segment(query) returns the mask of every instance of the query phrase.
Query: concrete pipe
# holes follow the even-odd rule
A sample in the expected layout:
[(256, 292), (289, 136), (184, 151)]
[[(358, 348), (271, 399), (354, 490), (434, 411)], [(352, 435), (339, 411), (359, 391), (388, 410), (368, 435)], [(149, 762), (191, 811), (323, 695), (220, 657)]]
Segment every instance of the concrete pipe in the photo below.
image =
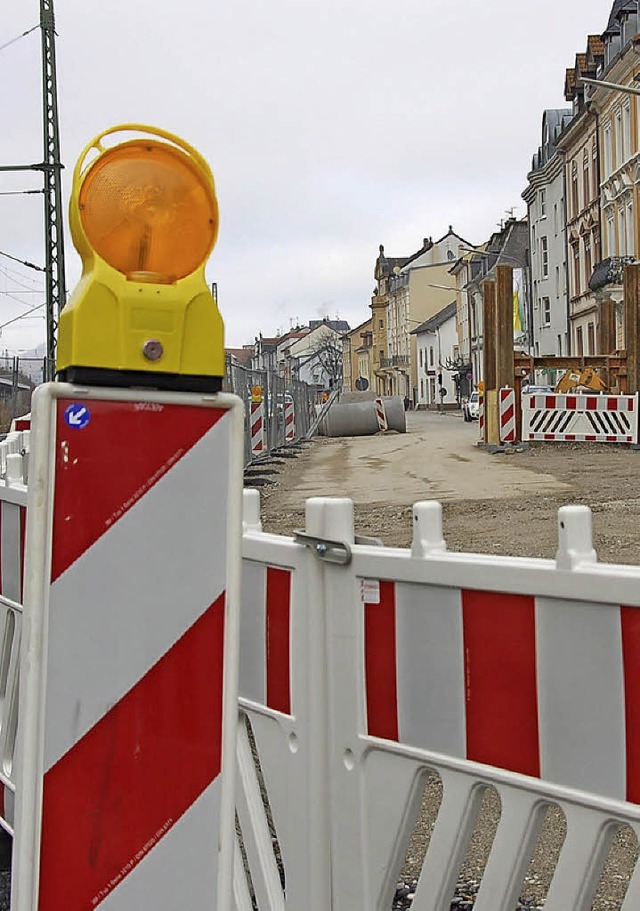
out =
[[(379, 433), (379, 428), (374, 401), (367, 401), (358, 403), (334, 404), (319, 426), (319, 434), (334, 437), (368, 435)], [(406, 432), (406, 418), (403, 399), (399, 396), (383, 397), (389, 430), (394, 430), (402, 433)]]

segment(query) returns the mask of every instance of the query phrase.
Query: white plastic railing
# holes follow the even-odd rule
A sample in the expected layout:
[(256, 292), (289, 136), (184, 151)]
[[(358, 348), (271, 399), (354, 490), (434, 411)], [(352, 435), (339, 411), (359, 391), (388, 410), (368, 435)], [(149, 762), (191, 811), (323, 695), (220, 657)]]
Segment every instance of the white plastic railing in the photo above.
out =
[[(253, 728), (273, 820), (286, 819), (287, 841), (279, 844), (284, 886), (258, 904), (259, 909), (302, 907), (288, 890), (292, 877), (300, 888), (300, 852), (313, 825), (317, 834), (330, 833), (308, 870), (308, 909), (340, 911), (390, 908), (427, 775), (435, 772), (442, 781), (443, 797), (413, 901), (412, 911), (443, 911), (449, 907), (484, 787), (495, 786), (503, 808), (475, 907), (477, 911), (513, 911), (548, 805), (560, 806), (568, 827), (545, 907), (546, 911), (589, 911), (616, 825), (628, 824), (640, 836), (640, 567), (598, 564), (592, 545), (590, 510), (571, 506), (559, 511), (559, 545), (556, 560), (521, 559), (446, 552), (438, 503), (414, 506), (414, 538), (411, 551), (354, 544), (353, 507), (349, 500), (316, 499), (307, 503), (307, 533), (317, 542), (302, 553), (300, 543), (259, 532), (255, 494), (251, 496), (244, 552), (253, 564), (291, 572), (290, 620), (292, 716), (282, 717), (257, 700), (244, 706), (252, 719), (268, 715), (278, 735)], [(314, 686), (325, 683), (325, 699), (296, 701), (296, 679), (308, 661)], [(315, 735), (311, 745), (317, 762), (310, 777), (305, 736), (296, 753), (288, 736), (301, 724)], [(261, 584), (252, 586), (245, 580), (244, 611), (251, 612), (269, 596)], [(623, 911), (635, 909), (640, 896), (640, 873), (634, 872)], [(265, 627), (246, 627), (240, 650), (254, 649), (253, 632)], [(316, 628), (301, 658), (305, 617)], [(304, 790), (303, 780), (316, 785), (305, 802), (292, 797)], [(311, 883), (329, 883), (332, 905)], [(250, 862), (237, 871), (238, 880), (246, 881)]]

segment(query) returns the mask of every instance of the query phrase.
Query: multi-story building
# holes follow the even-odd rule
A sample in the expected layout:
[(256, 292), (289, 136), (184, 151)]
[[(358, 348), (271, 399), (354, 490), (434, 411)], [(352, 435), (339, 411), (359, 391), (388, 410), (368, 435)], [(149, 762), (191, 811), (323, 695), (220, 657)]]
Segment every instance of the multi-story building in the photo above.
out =
[(597, 354), (598, 300), (590, 285), (594, 265), (601, 259), (601, 226), (600, 215), (599, 152), (596, 111), (588, 100), (582, 77), (595, 78), (603, 59), (604, 45), (600, 36), (589, 36), (585, 53), (576, 55), (574, 66), (566, 71), (565, 98), (572, 103), (572, 116), (557, 141), (557, 147), (564, 157), (566, 212), (568, 314), (569, 322), (568, 355)]
[(430, 237), (424, 240), (421, 248), (390, 274), (387, 313), (387, 335), (388, 353), (381, 363), (381, 372), (386, 375), (386, 392), (407, 397), (416, 403), (418, 399), (418, 377), (416, 336), (411, 334), (411, 330), (442, 310), (451, 300), (449, 269), (469, 244), (449, 226), (448, 232), (435, 243)]
[(458, 353), (457, 359), (458, 377), (457, 381), (460, 398), (468, 397), (482, 377), (482, 296), (479, 283), (473, 281), (484, 273), (485, 259), (482, 255), (486, 248), (486, 244), (477, 247), (475, 252), (468, 251), (457, 260), (449, 271), (455, 283), (456, 291), (457, 315)]
[(530, 297), (527, 293), (529, 282), (529, 236), (527, 219), (509, 218), (499, 231), (495, 232), (486, 243), (478, 247), (455, 263), (448, 271), (455, 279), (458, 291), (458, 316), (460, 373), (464, 371), (461, 386), (466, 387), (465, 394), (483, 379), (483, 322), (482, 318), (483, 300), (483, 282), (488, 279), (495, 279), (495, 268), (499, 265), (512, 266), (514, 273), (514, 294), (518, 294), (518, 309), (517, 318), (514, 310), (514, 344), (526, 347), (526, 338), (532, 323)]
[(458, 359), (457, 304), (455, 300), (411, 332), (416, 337), (417, 359), (417, 407), (432, 409), (455, 404), (458, 399), (458, 387), (453, 377), (458, 375), (451, 369)]
[(372, 318), (370, 318), (342, 336), (343, 364), (342, 386), (343, 390), (349, 392), (358, 391), (357, 381), (362, 379), (366, 380), (369, 389), (373, 377), (371, 358), (373, 347)]
[(535, 356), (567, 354), (569, 349), (568, 328), (568, 315), (565, 198), (565, 175), (563, 154), (557, 150), (558, 138), (573, 116), (571, 109), (545, 110), (543, 117), (541, 145), (533, 157), (531, 170), (528, 175), (528, 185), (522, 195), (527, 204), (527, 213), (529, 229), (531, 318), (528, 346)]
[[(640, 167), (640, 110), (638, 97), (603, 85), (586, 89), (585, 94), (598, 121), (600, 196), (600, 217), (602, 229), (602, 261), (599, 255), (594, 261), (598, 263), (590, 283), (599, 301), (612, 300), (616, 306), (616, 348), (625, 346), (622, 277), (624, 263), (636, 257), (640, 248), (638, 230)], [(638, 33), (640, 26), (637, 3), (630, 0), (616, 0), (612, 8), (607, 28), (602, 36), (602, 52), (599, 56), (596, 77), (606, 82), (637, 87), (640, 64)]]
[(389, 289), (391, 277), (397, 273), (407, 261), (407, 257), (401, 258), (385, 257), (384, 246), (380, 245), (374, 271), (376, 286), (371, 300), (372, 320), (372, 346), (371, 357), (372, 385), (377, 394), (388, 394), (390, 390), (390, 384), (388, 374), (385, 365), (388, 358), (388, 323)]

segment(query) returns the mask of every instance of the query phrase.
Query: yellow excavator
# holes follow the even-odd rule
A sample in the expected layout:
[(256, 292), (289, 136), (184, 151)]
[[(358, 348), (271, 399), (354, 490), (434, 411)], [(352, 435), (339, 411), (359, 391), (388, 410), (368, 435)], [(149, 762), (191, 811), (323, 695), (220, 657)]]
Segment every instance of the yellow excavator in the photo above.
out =
[(600, 392), (608, 388), (604, 382), (592, 368), (588, 367), (581, 370), (568, 369), (561, 378), (557, 384), (554, 391), (557, 393), (567, 393), (579, 387), (585, 387), (592, 390)]

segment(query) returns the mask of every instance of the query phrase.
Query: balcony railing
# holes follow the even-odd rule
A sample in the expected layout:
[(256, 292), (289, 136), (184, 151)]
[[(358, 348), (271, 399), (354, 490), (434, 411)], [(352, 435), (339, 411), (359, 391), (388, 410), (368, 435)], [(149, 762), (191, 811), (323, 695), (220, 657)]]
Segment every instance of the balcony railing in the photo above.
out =
[(395, 355), (390, 357), (380, 356), (380, 364), (381, 368), (402, 367), (409, 367), (409, 357), (405, 355)]

